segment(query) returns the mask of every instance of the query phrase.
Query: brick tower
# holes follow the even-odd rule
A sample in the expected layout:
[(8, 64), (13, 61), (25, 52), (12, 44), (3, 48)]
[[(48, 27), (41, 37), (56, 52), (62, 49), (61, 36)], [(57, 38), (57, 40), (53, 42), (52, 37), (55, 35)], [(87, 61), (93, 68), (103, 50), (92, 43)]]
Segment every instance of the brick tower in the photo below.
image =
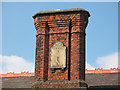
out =
[(88, 21), (88, 17), (90, 16), (89, 12), (83, 9), (79, 8), (76, 8), (72, 9), (64, 9), (45, 11), (41, 11), (37, 13), (33, 16), (34, 20), (34, 24), (37, 31), (36, 38), (36, 50), (35, 69), (35, 82), (33, 86), (36, 88), (55, 88), (82, 87), (86, 86), (88, 85), (84, 82), (85, 78), (85, 33), (85, 29), (87, 25)]

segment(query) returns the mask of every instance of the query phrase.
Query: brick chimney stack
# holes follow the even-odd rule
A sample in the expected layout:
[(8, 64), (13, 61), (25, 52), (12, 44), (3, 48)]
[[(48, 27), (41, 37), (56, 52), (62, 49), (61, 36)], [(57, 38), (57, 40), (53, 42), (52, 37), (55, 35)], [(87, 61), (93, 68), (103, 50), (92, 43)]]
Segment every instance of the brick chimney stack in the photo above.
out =
[(79, 8), (74, 8), (72, 9), (64, 9), (45, 11), (41, 11), (37, 13), (33, 16), (34, 20), (34, 24), (37, 31), (36, 38), (36, 49), (35, 68), (35, 82), (33, 86), (36, 88), (63, 88), (72, 87), (70, 88), (77, 87), (85, 87), (88, 85), (84, 82), (85, 78), (85, 38), (86, 32), (85, 34), (85, 29), (88, 23), (88, 17), (90, 16), (89, 12), (83, 9)]

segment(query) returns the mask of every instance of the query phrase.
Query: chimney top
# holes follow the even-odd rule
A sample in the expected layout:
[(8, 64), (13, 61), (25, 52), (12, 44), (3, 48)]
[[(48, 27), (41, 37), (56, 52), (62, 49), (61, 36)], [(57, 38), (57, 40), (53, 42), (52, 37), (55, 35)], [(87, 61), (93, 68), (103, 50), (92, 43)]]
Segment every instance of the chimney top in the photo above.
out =
[(58, 13), (62, 13), (75, 12), (84, 12), (88, 13), (88, 16), (90, 16), (89, 12), (81, 8), (73, 8), (69, 9), (62, 9), (50, 10), (40, 11), (31, 17), (35, 18), (38, 14), (39, 15), (52, 14)]

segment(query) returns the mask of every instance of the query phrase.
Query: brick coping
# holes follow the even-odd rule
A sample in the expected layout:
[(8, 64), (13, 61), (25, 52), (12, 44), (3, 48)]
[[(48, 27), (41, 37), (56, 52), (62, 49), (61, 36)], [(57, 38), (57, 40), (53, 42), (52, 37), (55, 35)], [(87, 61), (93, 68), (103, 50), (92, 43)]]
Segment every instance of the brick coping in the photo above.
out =
[(88, 16), (90, 16), (89, 12), (87, 10), (80, 8), (71, 8), (69, 9), (60, 9), (50, 10), (40, 11), (32, 16), (34, 18), (38, 15), (48, 14), (61, 13), (74, 12), (82, 12), (80, 11), (88, 13)]
[[(116, 68), (105, 69), (101, 68), (97, 68), (97, 70), (95, 67), (95, 70), (87, 70), (86, 68), (85, 73), (86, 74), (99, 74), (102, 73), (100, 74), (105, 73), (120, 73), (120, 69)], [(18, 73), (10, 72), (5, 74), (0, 74), (0, 77), (4, 78), (5, 77), (22, 77), (27, 76), (25, 77), (33, 76), (36, 74), (34, 72), (30, 73), (28, 72), (24, 72)]]

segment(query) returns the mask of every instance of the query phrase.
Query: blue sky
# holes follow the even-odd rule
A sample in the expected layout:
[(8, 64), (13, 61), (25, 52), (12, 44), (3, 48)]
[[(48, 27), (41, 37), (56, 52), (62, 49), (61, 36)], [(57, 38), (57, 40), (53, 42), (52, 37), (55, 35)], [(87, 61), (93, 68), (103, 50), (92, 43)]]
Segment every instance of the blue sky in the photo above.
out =
[[(110, 68), (117, 67), (118, 59), (118, 52), (118, 3), (116, 2), (65, 2), (58, 2), (60, 3), (56, 2), (55, 3), (51, 2), (34, 2), (36, 3), (30, 2), (21, 2), (17, 3), (7, 2), (3, 2), (2, 5), (2, 53), (1, 57), (3, 57), (3, 73), (12, 71), (16, 72), (18, 71), (20, 72), (24, 70), (30, 71), (34, 71), (35, 54), (36, 36), (35, 38), (36, 32), (34, 25), (34, 20), (31, 16), (40, 11), (47, 10), (61, 9), (78, 8), (82, 8), (88, 11), (89, 11), (90, 15), (88, 25), (86, 29), (86, 59), (88, 67), (88, 69), (99, 68)], [(20, 71), (19, 68), (23, 68)], [(19, 66), (17, 67), (15, 69), (15, 66)]]

